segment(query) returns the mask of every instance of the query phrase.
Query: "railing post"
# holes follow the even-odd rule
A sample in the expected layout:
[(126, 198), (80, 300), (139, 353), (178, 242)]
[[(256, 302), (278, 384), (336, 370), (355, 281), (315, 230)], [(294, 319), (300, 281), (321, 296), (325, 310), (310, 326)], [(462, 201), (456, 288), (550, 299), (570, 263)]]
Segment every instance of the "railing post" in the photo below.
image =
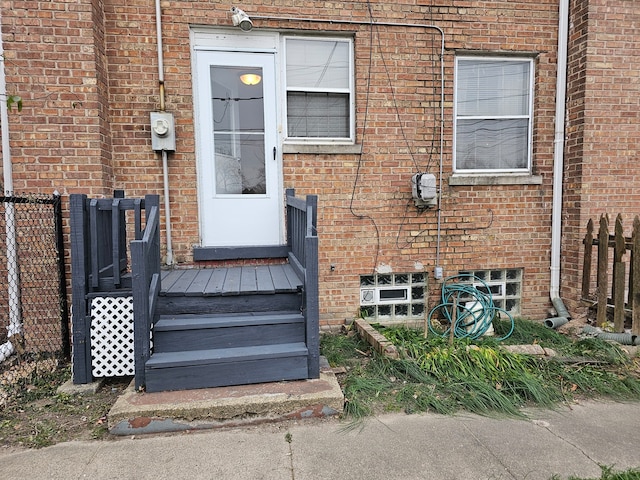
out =
[(138, 390), (145, 385), (145, 364), (149, 354), (148, 349), (146, 346), (145, 337), (149, 339), (148, 321), (147, 317), (149, 304), (148, 289), (148, 285), (147, 281), (148, 275), (145, 257), (145, 245), (143, 241), (133, 241), (130, 246), (131, 250), (132, 264), (132, 289), (134, 321), (134, 375), (135, 389)]
[(87, 202), (87, 196), (78, 194), (71, 194), (70, 200), (71, 251), (72, 257), (72, 326), (73, 346), (72, 350), (73, 368), (73, 384), (84, 384), (92, 382), (91, 365), (90, 338), (90, 319), (87, 304), (89, 262), (88, 255), (87, 235), (88, 227), (86, 206)]
[(141, 389), (146, 384), (145, 365), (151, 354), (150, 336), (155, 308), (155, 300), (160, 289), (160, 266), (159, 225), (159, 195), (146, 195), (145, 200), (145, 227), (141, 239), (132, 241), (130, 245), (132, 268), (132, 287), (134, 318), (134, 381), (136, 390)]
[(309, 194), (306, 198), (306, 215), (311, 217), (306, 219), (306, 237), (304, 241), (305, 286), (305, 301), (306, 311), (305, 315), (307, 340), (306, 341), (309, 354), (308, 359), (308, 372), (309, 378), (319, 378), (319, 290), (318, 279), (319, 275), (318, 260), (317, 211), (317, 196)]
[(287, 235), (286, 235), (288, 247), (291, 249), (293, 244), (292, 245), (293, 240), (292, 236), (293, 224), (293, 220), (292, 216), (293, 214), (292, 209), (288, 201), (289, 197), (295, 197), (295, 189), (289, 187), (286, 191), (286, 196), (285, 200), (286, 208), (286, 229)]

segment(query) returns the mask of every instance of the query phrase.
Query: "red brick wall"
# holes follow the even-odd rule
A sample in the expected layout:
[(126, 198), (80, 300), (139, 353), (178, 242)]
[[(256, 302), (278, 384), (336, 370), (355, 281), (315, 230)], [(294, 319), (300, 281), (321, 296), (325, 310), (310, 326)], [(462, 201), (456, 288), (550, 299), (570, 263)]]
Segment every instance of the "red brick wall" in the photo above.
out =
[[(557, 17), (557, 0), (495, 2), (434, 0), (429, 7), (420, 2), (370, 3), (374, 18), (380, 22), (435, 24), (445, 31), (445, 101), (440, 258), (446, 276), (463, 269), (524, 268), (523, 315), (543, 319), (549, 304), (549, 261)], [(437, 210), (418, 212), (411, 203), (410, 175), (420, 169), (438, 175), (440, 155), (440, 37), (435, 29), (377, 26), (372, 33), (366, 3), (315, 2), (304, 4), (279, 0), (270, 5), (242, 3), (249, 15), (352, 19), (360, 25), (256, 20), (257, 28), (292, 28), (309, 31), (327, 30), (354, 33), (356, 54), (357, 142), (362, 145), (362, 155), (292, 154), (284, 155), (284, 187), (295, 187), (298, 195), (318, 194), (319, 206), (321, 320), (324, 324), (340, 323), (358, 312), (359, 276), (383, 267), (397, 272), (434, 271), (437, 242)], [(56, 92), (18, 114), (12, 113), (13, 149), (20, 189), (59, 188), (64, 194), (79, 191), (95, 195), (122, 187), (130, 197), (162, 192), (161, 161), (150, 147), (149, 112), (159, 108), (154, 6), (152, 1), (105, 2), (102, 17), (99, 3), (38, 3), (52, 18), (47, 23), (21, 1), (10, 2), (13, 10), (3, 9), (5, 46), (16, 66), (9, 66), (10, 84), (25, 89), (25, 103), (32, 104), (38, 90)], [(535, 54), (536, 80), (533, 174), (542, 176), (542, 185), (449, 186), (451, 171), (454, 57), (456, 50)], [(191, 263), (191, 247), (199, 243), (194, 128), (189, 35), (189, 25), (230, 26), (229, 3), (173, 1), (163, 3), (163, 31), (167, 110), (175, 114), (177, 129), (177, 152), (169, 156), (174, 256), (180, 264)], [(437, 284), (431, 279), (431, 292), (437, 295)]]
[(634, 216), (639, 214), (640, 197), (637, 169), (638, 150), (637, 145), (640, 140), (640, 114), (638, 108), (640, 85), (637, 73), (640, 69), (640, 37), (636, 31), (640, 15), (634, 3), (623, 0), (572, 0), (571, 5), (571, 19), (569, 61), (569, 77), (567, 96), (567, 143), (565, 169), (563, 254), (563, 291), (572, 306), (578, 297), (582, 275), (582, 243), (588, 220), (593, 219), (596, 225), (601, 214), (609, 213), (611, 221), (610, 232), (617, 214), (622, 214), (625, 234), (630, 235)]
[(19, 113), (14, 107), (10, 115), (10, 134), (15, 192), (38, 192), (50, 194), (57, 190), (64, 195), (76, 192), (85, 192), (95, 196), (108, 193), (113, 189), (112, 179), (113, 175), (106, 107), (106, 76), (104, 51), (101, 47), (104, 43), (104, 31), (101, 24), (101, 1), (80, 0), (71, 2), (39, 2), (13, 1), (3, 3), (2, 29), (5, 52), (5, 66), (8, 93), (23, 97), (23, 110)]

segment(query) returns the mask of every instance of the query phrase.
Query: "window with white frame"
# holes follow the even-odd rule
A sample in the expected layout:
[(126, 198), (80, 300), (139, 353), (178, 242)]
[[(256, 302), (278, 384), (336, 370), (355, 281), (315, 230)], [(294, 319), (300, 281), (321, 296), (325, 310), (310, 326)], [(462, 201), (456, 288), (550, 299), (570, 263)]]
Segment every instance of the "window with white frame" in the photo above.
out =
[(456, 58), (454, 172), (459, 173), (529, 173), (531, 168), (532, 116), (534, 67), (532, 59), (528, 58), (466, 56)]
[(287, 139), (314, 142), (320, 141), (353, 142), (354, 138), (353, 89), (353, 59), (351, 38), (319, 38), (285, 37), (286, 126)]

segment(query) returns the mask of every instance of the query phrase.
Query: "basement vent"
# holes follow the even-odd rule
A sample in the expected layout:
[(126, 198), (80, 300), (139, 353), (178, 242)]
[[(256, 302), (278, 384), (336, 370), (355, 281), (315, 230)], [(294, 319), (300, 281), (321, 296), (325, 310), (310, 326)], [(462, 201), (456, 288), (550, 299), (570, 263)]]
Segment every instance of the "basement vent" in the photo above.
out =
[(422, 319), (424, 315), (426, 291), (426, 283), (427, 275), (423, 273), (397, 273), (391, 274), (365, 275), (360, 277), (360, 315), (367, 320), (387, 324), (397, 323), (402, 324), (413, 320)]

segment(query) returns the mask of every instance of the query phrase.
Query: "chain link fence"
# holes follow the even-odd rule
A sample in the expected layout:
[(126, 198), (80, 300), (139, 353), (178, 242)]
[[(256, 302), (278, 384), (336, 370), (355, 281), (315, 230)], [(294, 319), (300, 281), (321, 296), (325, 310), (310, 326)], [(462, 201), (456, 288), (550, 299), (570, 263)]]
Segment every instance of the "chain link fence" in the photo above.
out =
[(38, 369), (38, 365), (56, 367), (70, 356), (69, 319), (67, 300), (62, 232), (61, 196), (26, 195), (22, 196), (0, 197), (0, 373), (4, 374), (18, 366)]

